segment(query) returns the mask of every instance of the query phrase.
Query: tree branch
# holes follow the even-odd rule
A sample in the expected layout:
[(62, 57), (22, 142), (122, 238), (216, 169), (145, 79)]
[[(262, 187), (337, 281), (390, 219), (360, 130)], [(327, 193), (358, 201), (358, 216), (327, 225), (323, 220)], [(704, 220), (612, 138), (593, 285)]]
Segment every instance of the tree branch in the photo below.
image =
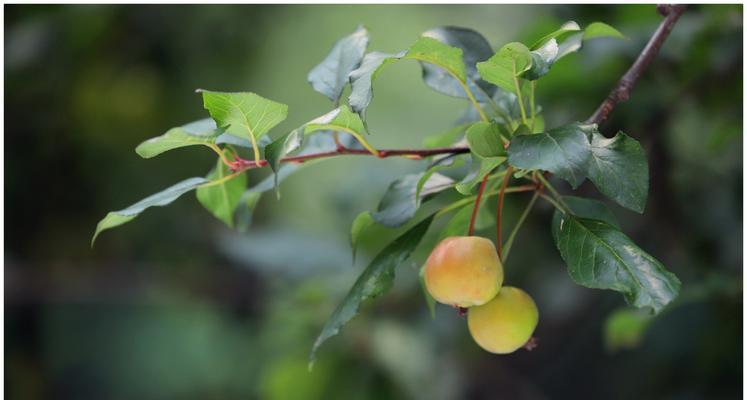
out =
[(669, 35), (673, 27), (685, 9), (687, 5), (665, 5), (661, 4), (657, 6), (657, 11), (665, 17), (636, 60), (626, 73), (621, 78), (608, 96), (586, 122), (598, 124), (606, 120), (608, 115), (618, 103), (629, 99), (631, 91), (642, 73), (648, 66), (659, 51), (663, 43)]
[[(609, 114), (619, 102), (628, 100), (630, 93), (642, 73), (648, 66), (656, 55), (677, 21), (685, 9), (687, 5), (667, 5), (661, 4), (656, 7), (658, 12), (665, 17), (644, 48), (634, 63), (622, 77), (608, 96), (586, 122), (599, 124), (605, 120)], [(415, 159), (420, 159), (436, 155), (447, 154), (460, 154), (469, 153), (470, 149), (465, 146), (425, 149), (390, 149), (378, 150), (378, 158), (385, 158), (399, 156)], [(289, 162), (302, 163), (308, 160), (348, 155), (358, 155), (369, 156), (373, 154), (367, 150), (351, 149), (338, 146), (337, 150), (282, 158), (279, 162)], [(264, 160), (258, 161), (239, 159), (231, 163), (232, 171), (241, 171), (268, 166), (268, 162)]]

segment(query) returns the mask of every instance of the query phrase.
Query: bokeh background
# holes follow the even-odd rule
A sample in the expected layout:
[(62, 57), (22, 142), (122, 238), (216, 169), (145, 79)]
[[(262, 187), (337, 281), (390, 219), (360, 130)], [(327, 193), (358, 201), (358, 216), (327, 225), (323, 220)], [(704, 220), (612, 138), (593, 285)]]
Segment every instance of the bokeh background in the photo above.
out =
[[(256, 92), (290, 106), (290, 116), (273, 132), (276, 136), (332, 108), (327, 99), (311, 90), (305, 76), (339, 38), (365, 23), (373, 36), (368, 50), (397, 51), (408, 47), (423, 30), (442, 25), (467, 26), (482, 32), (495, 48), (511, 40), (531, 42), (569, 19), (584, 25), (599, 20), (612, 24), (628, 37), (622, 41), (599, 39), (559, 62), (537, 88), (549, 127), (588, 117), (633, 60), (660, 20), (653, 5), (599, 6), (296, 5), (290, 6), (57, 6), (5, 5), (5, 395), (13, 399), (555, 399), (728, 399), (742, 396), (742, 203), (743, 15), (742, 6), (691, 6), (628, 101), (618, 106), (602, 130), (609, 135), (621, 129), (642, 142), (651, 160), (651, 192), (645, 216), (611, 205), (630, 236), (680, 277), (683, 283), (681, 298), (655, 320), (628, 313), (620, 295), (573, 285), (549, 235), (550, 206), (538, 206), (519, 236), (506, 270), (508, 282), (526, 289), (540, 306), (539, 349), (498, 357), (481, 351), (470, 339), (464, 322), (451, 308), (437, 307), (435, 321), (429, 315), (417, 281), (417, 269), (437, 237), (429, 234), (409, 264), (399, 269), (395, 289), (379, 301), (363, 308), (361, 315), (322, 348), (314, 372), (307, 372), (307, 354), (323, 323), (366, 263), (397, 231), (377, 228), (366, 235), (357, 263), (352, 266), (347, 234), (355, 214), (375, 207), (391, 180), (425, 166), (419, 161), (361, 158), (334, 159), (299, 171), (282, 184), (282, 197), (264, 196), (247, 233), (234, 233), (206, 212), (190, 193), (166, 208), (150, 209), (130, 224), (101, 235), (94, 250), (88, 244), (98, 219), (184, 178), (203, 175), (213, 166), (213, 154), (202, 148), (179, 149), (144, 161), (132, 151), (139, 142), (183, 123), (206, 117), (195, 88)], [(446, 130), (467, 106), (464, 101), (439, 95), (423, 85), (418, 64), (401, 61), (380, 73), (369, 117), (372, 144), (382, 147), (419, 146), (425, 137)], [(507, 213), (515, 217), (527, 198), (517, 194), (508, 200)], [(601, 197), (587, 182), (580, 194)], [(267, 175), (259, 170), (249, 176), (253, 184)], [(493, 228), (480, 233), (491, 238)]]

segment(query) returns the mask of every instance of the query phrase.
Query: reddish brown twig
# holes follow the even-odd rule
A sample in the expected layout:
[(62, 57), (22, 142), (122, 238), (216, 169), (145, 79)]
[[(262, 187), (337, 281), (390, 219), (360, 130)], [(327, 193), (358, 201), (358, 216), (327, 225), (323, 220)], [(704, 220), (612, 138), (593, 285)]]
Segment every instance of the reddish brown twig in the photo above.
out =
[(657, 11), (665, 17), (636, 60), (633, 64), (617, 83), (609, 95), (586, 122), (598, 124), (606, 120), (608, 115), (618, 103), (629, 99), (631, 91), (642, 73), (648, 66), (659, 51), (663, 43), (666, 39), (677, 21), (684, 11), (686, 7), (685, 5), (657, 5)]
[(476, 219), (479, 209), (481, 201), (482, 196), (490, 174), (486, 174), (481, 183), (476, 198), (475, 203), (472, 214), (470, 220), (468, 232), (469, 237), (474, 235), (474, 228)]
[(502, 253), (502, 215), (505, 193), (511, 175), (513, 171), (513, 167), (509, 166), (506, 171), (502, 185), (499, 192), (498, 199), (496, 222), (497, 235), (496, 242), (496, 246), (499, 258), (499, 259), (503, 260)]

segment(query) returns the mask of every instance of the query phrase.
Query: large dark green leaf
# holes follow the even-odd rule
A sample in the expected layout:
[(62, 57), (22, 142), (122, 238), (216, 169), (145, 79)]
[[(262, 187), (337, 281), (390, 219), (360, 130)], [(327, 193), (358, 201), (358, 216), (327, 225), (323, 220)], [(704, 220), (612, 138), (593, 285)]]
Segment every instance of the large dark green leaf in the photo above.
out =
[(196, 191), (196, 197), (201, 204), (217, 218), (230, 227), (234, 227), (234, 212), (238, 204), (243, 193), (247, 187), (247, 176), (243, 173), (224, 181), (223, 180), (232, 173), (222, 160), (218, 159), (215, 167), (206, 178), (211, 181), (223, 181), (217, 184), (208, 186), (198, 187)]
[(477, 68), (481, 77), (485, 80), (509, 92), (513, 93), (517, 93), (516, 83), (515, 79), (530, 68), (532, 63), (532, 57), (528, 48), (521, 43), (513, 42), (505, 45), (494, 55), (486, 61), (477, 64)]
[(640, 143), (620, 131), (614, 138), (606, 138), (595, 130), (591, 135), (591, 144), (592, 156), (588, 171), (588, 177), (601, 192), (623, 206), (627, 208), (640, 213), (644, 212), (648, 191), (648, 165), (646, 155)]
[(169, 204), (185, 193), (198, 187), (199, 186), (208, 182), (205, 178), (199, 177), (194, 177), (182, 181), (160, 192), (150, 196), (122, 210), (109, 212), (98, 224), (95, 232), (91, 241), (92, 247), (98, 235), (105, 230), (113, 228), (128, 222), (136, 217), (147, 208), (157, 206), (164, 206)]
[(638, 308), (651, 307), (656, 314), (677, 296), (680, 286), (680, 282), (675, 275), (665, 269), (662, 264), (636, 245), (624, 234), (604, 221), (581, 218), (556, 211), (553, 221), (553, 236), (562, 257), (566, 262), (570, 276), (578, 284), (591, 288), (615, 290), (622, 293), (628, 303)]
[(208, 111), (219, 127), (226, 129), (227, 133), (242, 138), (247, 138), (251, 136), (257, 139), (261, 137), (271, 129), (286, 118), (288, 109), (287, 105), (272, 101), (250, 92), (219, 92), (204, 90), (198, 90), (202, 93), (204, 108)]
[(591, 156), (591, 147), (586, 134), (594, 127), (590, 125), (583, 125), (578, 122), (538, 134), (518, 135), (512, 140), (508, 150), (508, 161), (513, 167), (534, 170), (546, 170), (566, 180), (576, 189), (584, 180)]
[(401, 226), (408, 222), (415, 214), (421, 203), (423, 198), (431, 194), (434, 194), (453, 186), (454, 182), (452, 179), (438, 173), (432, 173), (424, 184), (421, 180), (425, 173), (420, 173), (416, 174), (410, 174), (396, 180), (390, 185), (380, 202), (377, 211), (370, 215), (377, 223), (392, 228)]
[(430, 226), (434, 216), (430, 216), (407, 231), (392, 242), (381, 251), (363, 271), (343, 300), (334, 311), (323, 327), (312, 348), (310, 356), (310, 367), (315, 360), (317, 351), (322, 344), (331, 337), (338, 334), (341, 328), (357, 314), (361, 303), (369, 299), (377, 298), (390, 290), (393, 284), (396, 268), (407, 260), (418, 245)]
[(369, 36), (367, 31), (363, 26), (359, 26), (355, 32), (337, 41), (330, 52), (324, 60), (310, 71), (307, 78), (309, 82), (316, 91), (324, 95), (337, 104), (345, 86), (348, 82), (350, 73), (360, 66), (363, 57), (369, 41)]
[(601, 220), (614, 227), (620, 229), (619, 223), (617, 219), (608, 207), (604, 203), (597, 200), (586, 198), (571, 196), (563, 196), (564, 201), (574, 215), (580, 218)]
[[(475, 85), (479, 86), (479, 90), (473, 90), (476, 96), (483, 93), (490, 97), (497, 87), (481, 79), (476, 67), (476, 63), (489, 59), (493, 54), (492, 48), (486, 39), (479, 33), (471, 29), (447, 26), (432, 29), (425, 32), (421, 36), (433, 38), (449, 46), (461, 49), (463, 53), (463, 59), (466, 69), (467, 79), (470, 86)], [(428, 63), (422, 63), (424, 82), (430, 87), (444, 94), (456, 97), (467, 97), (462, 85), (449, 74), (440, 68)]]

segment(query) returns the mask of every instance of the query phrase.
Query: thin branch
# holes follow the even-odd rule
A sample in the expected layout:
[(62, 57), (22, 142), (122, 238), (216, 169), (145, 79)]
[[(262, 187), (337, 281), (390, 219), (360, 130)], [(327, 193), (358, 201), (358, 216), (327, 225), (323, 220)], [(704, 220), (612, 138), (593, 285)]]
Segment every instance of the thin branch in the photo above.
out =
[[(602, 123), (618, 103), (626, 100), (630, 97), (630, 93), (640, 76), (656, 55), (675, 24), (685, 9), (686, 5), (659, 5), (656, 10), (665, 17), (635, 62), (623, 76), (609, 95), (590, 118), (585, 122), (590, 123)], [(460, 154), (469, 153), (470, 149), (465, 146), (457, 146), (427, 149), (392, 149), (378, 150), (377, 158), (385, 158), (399, 156), (416, 160), (440, 154)], [(369, 156), (374, 155), (368, 150), (341, 148), (337, 150), (282, 158), (279, 162), (292, 162), (301, 163), (311, 159), (335, 157), (346, 155), (364, 155)], [(241, 171), (269, 166), (265, 159), (254, 161), (239, 159), (232, 163), (232, 170)]]
[(499, 194), (496, 216), (496, 226), (497, 232), (496, 243), (497, 251), (499, 259), (503, 260), (502, 253), (502, 215), (505, 193), (511, 175), (513, 171), (513, 167), (509, 166), (506, 171)]
[(490, 174), (486, 174), (481, 183), (475, 200), (475, 204), (471, 216), (468, 231), (468, 236), (474, 236), (474, 228), (481, 201), (484, 190), (489, 178)]
[(631, 91), (642, 73), (648, 66), (658, 53), (663, 43), (669, 35), (675, 24), (686, 8), (686, 5), (657, 5), (657, 11), (665, 17), (636, 60), (626, 73), (621, 78), (608, 96), (586, 122), (598, 124), (606, 120), (608, 115), (618, 103), (629, 99)]

